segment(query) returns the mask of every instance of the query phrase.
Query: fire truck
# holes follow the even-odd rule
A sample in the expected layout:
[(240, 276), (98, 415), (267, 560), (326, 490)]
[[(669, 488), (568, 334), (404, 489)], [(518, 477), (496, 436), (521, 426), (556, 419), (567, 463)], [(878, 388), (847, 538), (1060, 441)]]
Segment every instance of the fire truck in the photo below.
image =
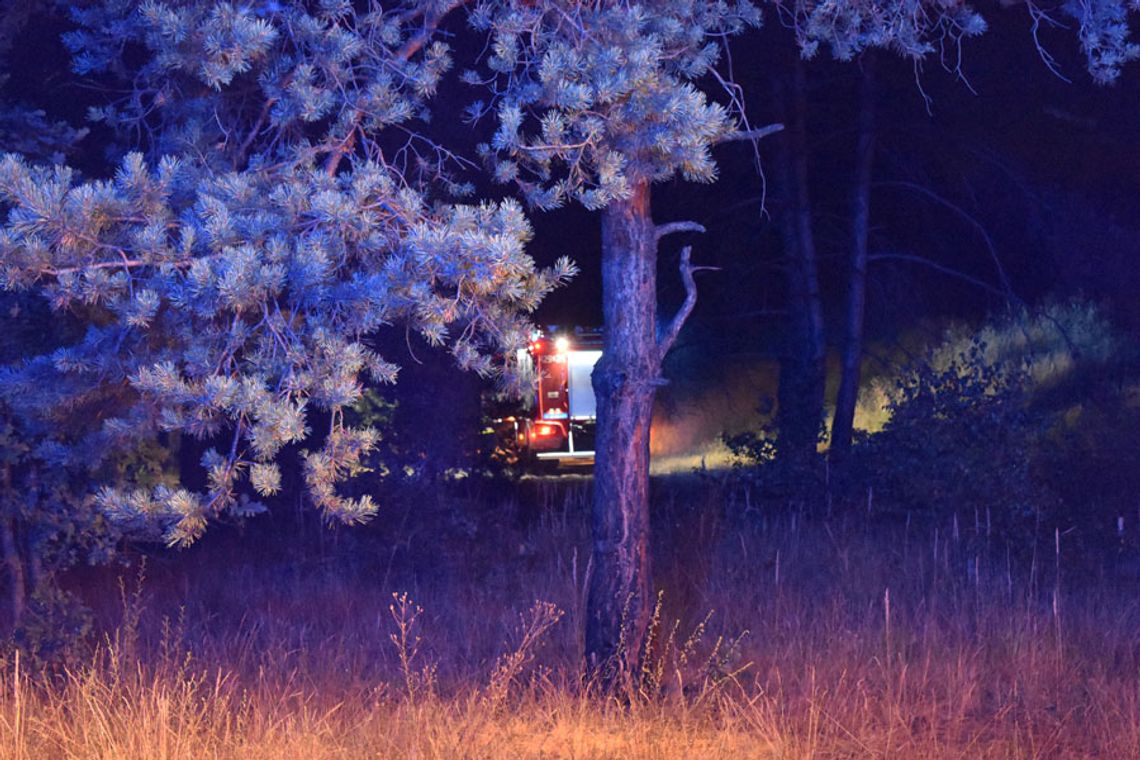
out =
[(508, 464), (557, 466), (560, 462), (591, 464), (595, 455), (596, 401), (590, 377), (595, 364), (601, 356), (601, 332), (578, 329), (570, 331), (551, 330), (535, 332), (527, 348), (519, 352), (518, 360), (525, 376), (529, 377), (531, 388), (513, 414), (493, 418), (491, 428), (494, 439), (492, 458)]

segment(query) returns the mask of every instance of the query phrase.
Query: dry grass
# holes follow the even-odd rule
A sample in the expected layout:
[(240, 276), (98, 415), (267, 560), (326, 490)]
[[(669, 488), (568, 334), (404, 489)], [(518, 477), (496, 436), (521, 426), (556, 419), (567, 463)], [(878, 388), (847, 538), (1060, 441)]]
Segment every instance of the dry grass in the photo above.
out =
[(142, 618), (105, 639), (86, 665), (51, 677), (27, 675), (25, 665), (9, 657), (0, 688), (0, 751), (6, 759), (95, 758), (134, 760), (229, 758), (1140, 758), (1140, 609), (1134, 583), (1078, 566), (1061, 542), (1060, 553), (1021, 557), (990, 540), (972, 520), (926, 525), (864, 513), (835, 517), (757, 510), (750, 497), (703, 481), (657, 487), (655, 560), (665, 600), (649, 670), (641, 686), (618, 698), (600, 698), (582, 683), (578, 663), (586, 539), (585, 485), (533, 484), (484, 512), (485, 494), (466, 502), (420, 504), (403, 516), (394, 507), (387, 526), (341, 534), (321, 551), (286, 542), (276, 554), (223, 535), (177, 558), (152, 559), (141, 598)]

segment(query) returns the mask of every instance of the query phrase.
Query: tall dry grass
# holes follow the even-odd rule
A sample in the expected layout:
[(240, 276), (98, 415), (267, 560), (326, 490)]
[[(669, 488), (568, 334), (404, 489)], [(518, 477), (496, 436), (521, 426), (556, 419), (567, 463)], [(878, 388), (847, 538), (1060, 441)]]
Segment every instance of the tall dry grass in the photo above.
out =
[(934, 525), (864, 509), (831, 516), (758, 504), (750, 493), (697, 480), (656, 485), (655, 562), (663, 599), (645, 672), (618, 696), (602, 697), (585, 682), (578, 667), (586, 570), (588, 484), (534, 484), (499, 501), (434, 498), (391, 513), (386, 524), (317, 542), (252, 536), (220, 536), (185, 554), (151, 558), (139, 592), (112, 606), (100, 593), (104, 580), (84, 586), (108, 631), (83, 665), (60, 673), (30, 674), (26, 663), (9, 656), (0, 687), (0, 747), (6, 758), (172, 758), (997, 758), (1140, 757), (1140, 597), (1123, 561), (1077, 562), (1060, 537), (1035, 553), (1001, 545), (972, 514)]

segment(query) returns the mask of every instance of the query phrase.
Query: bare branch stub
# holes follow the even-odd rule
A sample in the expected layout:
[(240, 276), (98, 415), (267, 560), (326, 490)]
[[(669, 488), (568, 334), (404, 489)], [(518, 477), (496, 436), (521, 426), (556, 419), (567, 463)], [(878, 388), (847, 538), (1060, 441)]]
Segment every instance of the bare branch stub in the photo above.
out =
[(706, 233), (705, 227), (697, 222), (687, 221), (679, 221), (656, 226), (655, 238), (659, 240), (668, 235), (683, 232), (691, 232)]

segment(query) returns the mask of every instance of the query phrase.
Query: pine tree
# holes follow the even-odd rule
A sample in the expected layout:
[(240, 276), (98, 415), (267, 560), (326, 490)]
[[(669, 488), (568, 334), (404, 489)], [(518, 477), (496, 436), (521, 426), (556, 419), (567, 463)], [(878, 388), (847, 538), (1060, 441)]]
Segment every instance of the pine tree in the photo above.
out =
[(489, 88), (494, 100), (472, 106), (471, 117), (494, 112), (498, 130), (481, 151), (497, 180), (515, 183), (530, 206), (545, 210), (573, 200), (601, 213), (604, 346), (592, 377), (599, 407), (593, 514), (594, 553), (586, 626), (586, 657), (606, 681), (634, 671), (653, 600), (649, 561), (648, 469), (650, 416), (663, 360), (694, 305), (696, 292), (688, 248), (683, 252), (681, 273), (688, 297), (659, 336), (656, 281), (658, 241), (669, 233), (701, 230), (694, 222), (655, 225), (651, 211), (651, 185), (678, 176), (700, 183), (717, 178), (711, 147), (746, 130), (741, 114), (712, 101), (695, 83), (714, 76), (724, 39), (759, 24), (759, 10), (748, 1), (658, 0), (640, 4), (513, 0), (480, 6), (472, 15), (473, 25), (491, 36), (490, 52), (479, 71), (466, 73), (467, 82)]
[[(183, 546), (198, 537), (214, 515), (253, 515), (282, 485), (283, 449), (307, 445), (300, 463), (309, 499), (330, 518), (353, 524), (370, 518), (378, 507), (370, 497), (348, 498), (338, 493), (337, 483), (359, 473), (380, 432), (346, 426), (342, 410), (359, 398), (366, 382), (393, 382), (398, 369), (368, 346), (370, 334), (397, 323), (450, 350), (461, 367), (511, 383), (511, 368), (494, 362), (525, 343), (530, 327), (525, 315), (573, 270), (567, 262), (542, 271), (524, 251), (532, 230), (516, 202), (455, 204), (450, 154), (417, 131), (451, 55), (434, 31), (451, 2), (357, 9), (350, 2), (105, 2), (72, 6), (75, 29), (66, 36), (76, 73), (128, 93), (90, 113), (119, 134), (121, 160), (106, 179), (85, 179), (64, 165), (45, 166), (11, 153), (0, 160), (0, 282), (8, 289), (41, 292), (56, 310), (79, 315), (87, 327), (79, 341), (8, 368), (0, 392), (40, 434), (33, 452), (45, 465), (91, 469), (111, 451), (174, 432), (209, 442), (202, 460), (209, 486), (201, 493), (163, 482), (148, 488), (102, 487), (97, 503), (120, 524), (142, 530), (158, 526), (166, 543)], [(80, 431), (45, 423), (83, 411)]]

